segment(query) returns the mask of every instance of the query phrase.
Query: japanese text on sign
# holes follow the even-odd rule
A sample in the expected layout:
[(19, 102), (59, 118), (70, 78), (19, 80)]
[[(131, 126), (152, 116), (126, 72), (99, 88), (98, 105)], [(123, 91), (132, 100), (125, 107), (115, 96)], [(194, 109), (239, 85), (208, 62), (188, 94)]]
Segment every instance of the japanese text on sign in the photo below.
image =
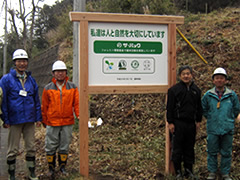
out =
[(165, 33), (164, 31), (160, 31), (144, 30), (133, 30), (115, 29), (117, 30), (109, 29), (91, 29), (90, 32), (92, 37), (123, 37), (127, 38), (131, 37), (136, 38), (164, 38)]

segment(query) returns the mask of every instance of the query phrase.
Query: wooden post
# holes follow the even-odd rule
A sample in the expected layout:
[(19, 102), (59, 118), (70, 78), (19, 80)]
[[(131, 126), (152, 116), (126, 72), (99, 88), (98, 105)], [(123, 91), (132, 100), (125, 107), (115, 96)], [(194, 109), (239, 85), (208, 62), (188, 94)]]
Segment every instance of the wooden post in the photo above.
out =
[[(168, 46), (169, 70), (169, 87), (170, 87), (176, 83), (176, 24), (169, 24), (168, 27)], [(166, 151), (165, 156), (166, 160), (165, 158), (166, 165), (165, 163), (165, 174), (174, 173), (174, 167), (172, 161), (170, 160), (171, 156), (171, 147), (170, 136), (167, 120), (166, 122), (165, 130), (166, 134), (166, 138), (165, 147)], [(166, 117), (165, 115), (165, 119), (166, 121)]]
[(79, 131), (79, 135), (80, 143), (79, 141), (80, 151), (80, 174), (85, 176), (88, 177), (89, 173), (89, 168), (88, 161), (89, 163), (88, 152), (88, 122), (89, 116), (88, 87), (88, 35), (87, 37), (88, 31), (88, 21), (81, 21), (80, 24), (80, 28), (79, 26), (80, 31), (79, 38), (80, 46), (79, 53), (80, 51), (79, 58), (79, 81), (79, 98), (80, 106)]

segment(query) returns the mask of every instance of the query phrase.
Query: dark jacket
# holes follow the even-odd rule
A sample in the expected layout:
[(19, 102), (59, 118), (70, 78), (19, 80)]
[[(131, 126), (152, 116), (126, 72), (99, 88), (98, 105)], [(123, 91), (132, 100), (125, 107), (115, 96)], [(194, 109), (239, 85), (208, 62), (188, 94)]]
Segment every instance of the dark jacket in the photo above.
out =
[(26, 81), (24, 85), (25, 91), (27, 91), (27, 96), (23, 96), (19, 95), (20, 90), (23, 90), (21, 83), (16, 74), (16, 70), (15, 69), (11, 69), (9, 73), (3, 76), (0, 82), (0, 86), (1, 86), (3, 91), (2, 112), (2, 117), (5, 124), (13, 125), (18, 124), (26, 123), (29, 122), (33, 122), (42, 121), (41, 111), (41, 107), (39, 98), (38, 93), (38, 87), (30, 72), (26, 72), (27, 76), (27, 77)]
[(167, 119), (168, 123), (174, 123), (175, 120), (179, 120), (187, 122), (201, 122), (202, 116), (201, 94), (201, 90), (192, 82), (190, 86), (188, 88), (184, 82), (180, 81), (180, 82), (170, 88), (169, 88), (168, 92), (167, 109)]

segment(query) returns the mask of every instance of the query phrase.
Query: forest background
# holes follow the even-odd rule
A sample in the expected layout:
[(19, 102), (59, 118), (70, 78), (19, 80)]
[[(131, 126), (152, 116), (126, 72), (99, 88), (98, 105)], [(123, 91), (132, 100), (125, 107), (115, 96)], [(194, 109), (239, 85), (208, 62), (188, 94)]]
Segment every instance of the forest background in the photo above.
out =
[[(120, 95), (89, 95), (90, 113), (91, 118), (102, 118), (104, 122), (101, 126), (89, 129), (89, 157), (90, 179), (173, 179), (172, 175), (164, 177), (165, 164), (165, 94), (137, 94), (133, 95), (124, 94)], [(91, 12), (99, 12), (145, 14), (170, 15), (180, 15), (185, 17), (185, 23), (178, 27), (187, 38), (207, 61), (208, 64), (203, 63), (181, 37), (177, 35), (177, 67), (186, 64), (191, 65), (194, 70), (194, 80), (203, 92), (212, 87), (211, 74), (216, 67), (225, 67), (229, 76), (228, 86), (234, 90), (240, 95), (239, 65), (240, 49), (240, 0), (232, 0), (228, 1), (222, 0), (148, 0), (87, 0), (86, 11)], [(27, 13), (18, 9), (7, 9), (10, 14), (11, 29), (7, 34), (8, 71), (12, 64), (11, 57), (14, 50), (18, 48), (23, 48), (27, 50), (31, 58), (43, 52), (50, 47), (59, 44), (63, 47), (61, 56), (68, 66), (70, 79), (72, 78), (73, 40), (73, 26), (69, 19), (69, 12), (73, 10), (73, 0), (63, 0), (50, 7), (46, 5), (41, 8), (33, 5), (31, 12)], [(200, 132), (197, 136), (195, 173), (200, 179), (204, 179), (207, 174), (206, 161), (206, 120), (203, 120)], [(68, 166), (69, 176), (63, 177), (57, 175), (57, 179), (79, 179), (78, 167), (79, 168), (78, 122), (76, 121), (75, 129), (69, 155)], [(46, 179), (47, 165), (44, 149), (45, 128), (39, 128), (36, 133), (37, 140), (36, 145), (38, 150), (37, 159), (37, 173), (41, 179)], [(236, 122), (236, 129), (234, 137), (233, 158), (231, 174), (234, 179), (240, 179), (240, 148), (239, 129), (240, 125)], [(18, 17), (23, 23), (21, 28), (17, 27), (14, 21)], [(0, 57), (3, 57), (3, 48), (4, 44), (3, 40), (0, 44)], [(17, 176), (24, 176), (21, 172)]]

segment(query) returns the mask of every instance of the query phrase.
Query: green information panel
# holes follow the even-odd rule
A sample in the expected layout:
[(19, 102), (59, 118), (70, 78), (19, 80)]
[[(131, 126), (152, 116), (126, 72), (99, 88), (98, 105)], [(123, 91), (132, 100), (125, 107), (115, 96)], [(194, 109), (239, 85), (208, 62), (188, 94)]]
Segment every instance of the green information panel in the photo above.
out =
[(129, 54), (162, 54), (162, 43), (160, 42), (156, 42), (138, 41), (101, 41), (98, 40), (94, 41), (94, 52), (97, 53), (103, 53), (120, 54), (124, 53)]

